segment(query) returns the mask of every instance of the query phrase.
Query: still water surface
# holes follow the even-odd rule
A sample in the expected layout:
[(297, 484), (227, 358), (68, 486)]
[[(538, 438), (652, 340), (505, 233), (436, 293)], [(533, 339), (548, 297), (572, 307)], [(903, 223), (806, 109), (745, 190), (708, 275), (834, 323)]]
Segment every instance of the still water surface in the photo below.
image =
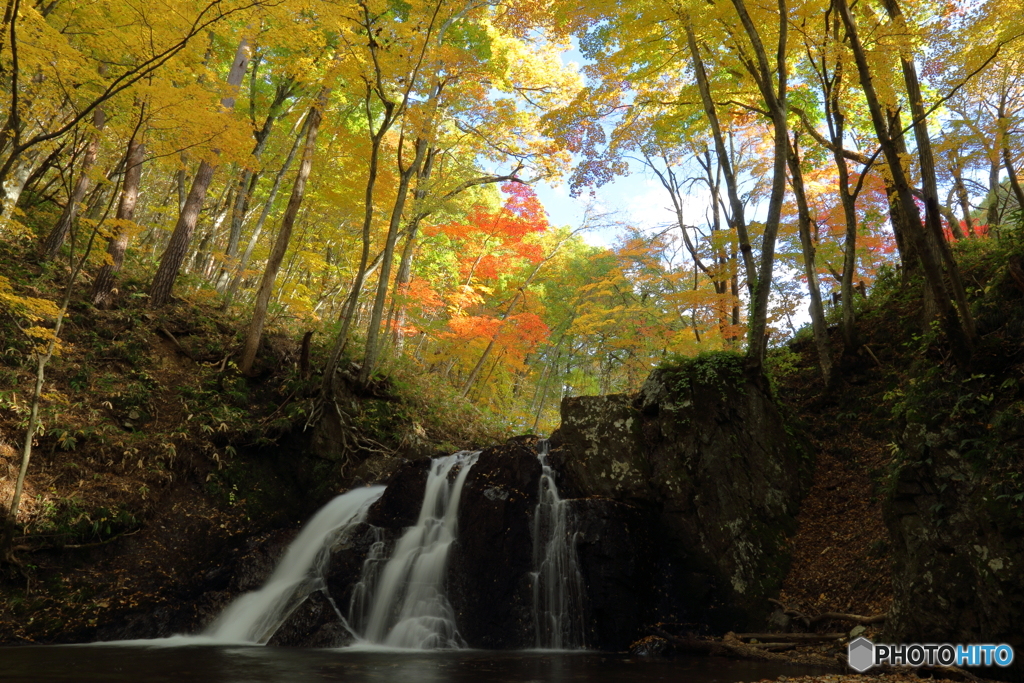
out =
[(644, 683), (667, 680), (676, 683), (733, 683), (771, 678), (825, 673), (823, 669), (726, 660), (718, 658), (691, 658), (668, 660), (587, 652), (502, 652), (466, 650), (421, 652), (374, 650), (322, 650), (240, 646), (199, 646), (163, 647), (111, 645), (35, 646), (0, 648), (0, 681), (7, 683), (92, 681), (146, 683), (180, 682), (225, 683), (385, 682), (390, 683)]

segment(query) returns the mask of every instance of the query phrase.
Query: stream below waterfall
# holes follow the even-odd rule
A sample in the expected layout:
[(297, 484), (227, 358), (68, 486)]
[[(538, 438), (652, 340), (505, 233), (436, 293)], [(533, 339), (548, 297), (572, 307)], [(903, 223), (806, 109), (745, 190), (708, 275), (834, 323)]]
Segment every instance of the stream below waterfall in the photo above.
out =
[(747, 662), (710, 658), (679, 658), (671, 660), (584, 652), (450, 650), (446, 651), (372, 650), (355, 648), (328, 650), (247, 646), (167, 646), (110, 644), (106, 645), (24, 646), (0, 648), (0, 683), (65, 683), (87, 681), (156, 683), (188, 681), (192, 683), (295, 683), (343, 681), (347, 683), (371, 682), (404, 683), (498, 683), (511, 682), (638, 683), (669, 681), (676, 683), (733, 683), (785, 676), (816, 675), (827, 673), (824, 669), (759, 662)]

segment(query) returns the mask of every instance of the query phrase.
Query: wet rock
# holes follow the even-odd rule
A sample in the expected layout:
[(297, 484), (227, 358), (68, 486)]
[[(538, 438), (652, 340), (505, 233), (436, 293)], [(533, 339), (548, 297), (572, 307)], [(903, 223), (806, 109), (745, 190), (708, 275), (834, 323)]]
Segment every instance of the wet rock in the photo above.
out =
[(563, 498), (596, 495), (623, 501), (646, 502), (650, 500), (651, 464), (640, 446), (643, 437), (641, 431), (642, 417), (634, 406), (634, 397), (626, 395), (567, 397), (562, 404), (562, 422), (552, 439), (552, 444), (569, 444), (569, 449), (553, 449), (551, 457), (551, 464), (566, 480), (559, 483)]
[(355, 527), (335, 544), (332, 549), (329, 567), (325, 573), (325, 582), (329, 594), (343, 614), (348, 614), (353, 587), (359, 582), (365, 562), (371, 551), (373, 544), (397, 537), (398, 532), (388, 533), (383, 529), (364, 523)]
[(666, 639), (655, 636), (647, 636), (632, 644), (629, 649), (630, 654), (639, 656), (654, 657), (660, 656), (666, 654), (670, 646)]
[(784, 420), (768, 391), (765, 379), (746, 370), (740, 356), (712, 353), (673, 367), (654, 371), (636, 396), (578, 397), (562, 402), (562, 425), (552, 436), (552, 463), (562, 474), (564, 489), (578, 496), (600, 496), (650, 511), (658, 544), (651, 562), (660, 568), (654, 611), (704, 621), (719, 630), (763, 627), (768, 614), (766, 598), (776, 595), (787, 567), (786, 538), (795, 531), (794, 515), (809, 484), (810, 454), (803, 442), (787, 432)]
[(369, 510), (367, 522), (372, 525), (388, 529), (399, 529), (415, 525), (418, 519), (430, 466), (430, 458), (422, 459), (404, 464), (390, 477), (386, 484), (387, 488), (382, 496)]
[(466, 480), (460, 504), (458, 522), (458, 539), (449, 556), (449, 599), (455, 612), (459, 632), (471, 647), (501, 649), (532, 647), (535, 641), (532, 611), (532, 588), (530, 576), (533, 559), (532, 519), (536, 504), (541, 472), (534, 439), (514, 441), (483, 451)]
[(274, 646), (313, 647), (339, 647), (351, 641), (352, 637), (342, 624), (339, 616), (329, 598), (321, 591), (314, 591), (289, 617), (266, 644)]
[(569, 500), (571, 525), (576, 531), (576, 549), (584, 584), (585, 602), (584, 614), (585, 644), (588, 648), (615, 651), (624, 650), (642, 631), (644, 624), (652, 620), (655, 599), (654, 588), (657, 552), (650, 534), (654, 516), (650, 510), (603, 498), (594, 498)]

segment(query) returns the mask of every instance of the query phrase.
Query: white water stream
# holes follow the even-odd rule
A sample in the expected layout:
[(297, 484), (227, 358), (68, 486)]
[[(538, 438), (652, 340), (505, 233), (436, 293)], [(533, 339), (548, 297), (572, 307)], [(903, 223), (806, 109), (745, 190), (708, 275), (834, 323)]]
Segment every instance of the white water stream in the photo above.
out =
[[(364, 565), (361, 580), (354, 590), (350, 606), (349, 620), (356, 632), (360, 633), (365, 642), (399, 648), (428, 649), (465, 647), (465, 642), (458, 633), (452, 609), (446, 594), (447, 560), (450, 547), (456, 537), (456, 521), (462, 489), (471, 467), (476, 462), (479, 452), (461, 452), (432, 461), (417, 525), (407, 529), (386, 561), (383, 555), (384, 542), (375, 543)], [(449, 482), (449, 475), (457, 466), (459, 470), (454, 482)]]
[(260, 589), (241, 596), (231, 603), (206, 630), (202, 636), (216, 642), (265, 644), (288, 617), (313, 591), (323, 587), (322, 574), (329, 557), (329, 547), (348, 530), (364, 520), (367, 509), (383, 494), (384, 486), (354, 489), (333, 499), (310, 520), (291, 544), (271, 576)]
[(547, 460), (550, 445), (546, 439), (538, 441), (538, 458), (542, 467), (537, 506), (534, 517), (533, 538), (533, 563), (536, 570), (533, 574), (533, 608), (536, 636), (536, 647), (546, 649), (580, 649), (585, 646), (583, 623), (583, 582), (577, 559), (575, 533), (571, 528), (567, 502), (560, 499), (553, 472)]

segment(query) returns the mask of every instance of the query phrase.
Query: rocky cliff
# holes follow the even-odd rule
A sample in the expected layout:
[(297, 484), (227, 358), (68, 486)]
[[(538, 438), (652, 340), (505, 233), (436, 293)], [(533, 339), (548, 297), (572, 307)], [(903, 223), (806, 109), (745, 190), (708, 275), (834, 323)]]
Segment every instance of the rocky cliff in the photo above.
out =
[[(714, 354), (654, 371), (638, 395), (568, 398), (562, 405), (562, 425), (552, 437), (550, 458), (563, 498), (569, 500), (570, 524), (584, 586), (584, 642), (590, 649), (625, 649), (654, 620), (684, 621), (718, 630), (764, 626), (768, 598), (776, 593), (787, 566), (786, 542), (810, 469), (809, 452), (789, 431), (762, 378), (746, 371), (739, 356)], [(472, 648), (520, 648), (535, 645), (533, 614), (533, 517), (537, 505), (541, 469), (534, 437), (522, 437), (483, 451), (466, 480), (458, 515), (458, 539), (448, 559), (448, 594), (461, 635)], [(334, 553), (325, 591), (343, 611), (373, 538), (392, 545), (402, 530), (416, 521), (429, 461), (406, 462), (390, 478), (387, 491), (368, 513), (367, 530), (354, 534)], [(274, 640), (280, 644), (336, 643), (345, 638), (327, 601), (318, 596), (301, 608)]]
[(768, 602), (777, 591), (788, 565), (786, 539), (795, 529), (794, 516), (808, 483), (812, 464), (804, 442), (790, 434), (763, 378), (745, 370), (739, 357), (728, 354), (711, 354), (654, 371), (637, 396), (578, 397), (566, 399), (562, 408), (562, 425), (552, 437), (552, 462), (562, 473), (567, 495), (610, 500), (631, 507), (644, 519), (653, 554), (648, 558), (655, 593), (648, 618), (673, 619), (704, 623), (715, 629), (762, 627)]
[[(1001, 457), (1012, 453), (971, 453), (971, 444), (954, 430), (929, 431), (924, 425), (911, 423), (900, 441), (901, 450), (890, 474), (889, 495), (883, 508), (893, 547), (893, 602), (886, 620), (886, 637), (895, 642), (1008, 643), (1019, 653), (1024, 651), (1024, 636), (1019, 625), (1024, 606), (1024, 505), (1013, 491), (1014, 478), (997, 470)], [(1020, 680), (1024, 667), (1018, 655), (1014, 668), (1016, 680)], [(1001, 675), (1011, 673), (992, 668), (985, 675)]]

